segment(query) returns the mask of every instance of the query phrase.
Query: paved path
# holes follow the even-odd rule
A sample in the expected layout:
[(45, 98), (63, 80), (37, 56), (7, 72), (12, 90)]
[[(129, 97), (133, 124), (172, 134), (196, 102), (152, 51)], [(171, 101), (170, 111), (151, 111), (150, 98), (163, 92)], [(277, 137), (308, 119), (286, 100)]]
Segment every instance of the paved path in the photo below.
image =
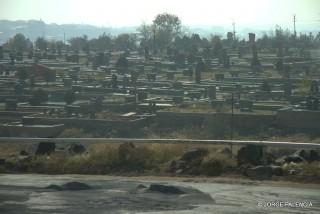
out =
[[(13, 175), (5, 174), (0, 176), (0, 213), (13, 214), (44, 214), (48, 213), (85, 214), (105, 214), (145, 213), (170, 214), (196, 214), (231, 213), (320, 213), (320, 190), (319, 186), (313, 186), (312, 188), (292, 186), (293, 187), (277, 187), (264, 184), (254, 185), (254, 183), (244, 184), (236, 184), (181, 182), (168, 178), (136, 178), (84, 175)], [(151, 183), (163, 183), (191, 188), (202, 191), (199, 194), (193, 195), (133, 194), (129, 190), (140, 184), (148, 185)], [(72, 191), (57, 191), (47, 190), (42, 187), (52, 184), (62, 184), (71, 181), (81, 181), (96, 188), (92, 190)], [(259, 207), (257, 203), (268, 206), (267, 202), (295, 203), (290, 206), (282, 207)], [(208, 200), (207, 195), (211, 196), (212, 200)]]

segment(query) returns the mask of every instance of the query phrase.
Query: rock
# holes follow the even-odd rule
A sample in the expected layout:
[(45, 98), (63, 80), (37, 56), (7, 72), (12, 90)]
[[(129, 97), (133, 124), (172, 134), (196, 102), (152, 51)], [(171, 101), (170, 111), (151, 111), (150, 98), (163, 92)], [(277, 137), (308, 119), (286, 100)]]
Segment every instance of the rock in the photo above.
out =
[(319, 153), (315, 150), (310, 150), (310, 155), (309, 160), (310, 162), (315, 161), (320, 161), (320, 157)]
[(295, 155), (291, 155), (284, 157), (284, 161), (287, 163), (292, 163), (290, 162), (296, 163), (300, 163), (306, 161), (301, 157), (300, 156), (293, 154)]
[(55, 151), (56, 146), (54, 142), (40, 142), (38, 146), (35, 154), (38, 155), (49, 155)]
[(18, 160), (20, 163), (27, 162), (31, 161), (32, 159), (32, 157), (28, 155), (20, 155), (19, 157), (18, 155)]
[(209, 153), (210, 152), (206, 149), (202, 148), (197, 148), (199, 149), (195, 149), (185, 152), (180, 159), (180, 160), (188, 162), (195, 160), (201, 159)]
[(311, 162), (315, 161), (319, 161), (320, 160), (320, 156), (317, 151), (313, 150), (309, 150), (301, 149), (303, 150), (299, 150), (294, 153), (294, 155), (300, 156), (301, 157), (305, 160)]
[(271, 166), (272, 170), (272, 174), (276, 176), (283, 176), (284, 174), (282, 167), (278, 166), (272, 166), (274, 165)]
[(168, 171), (172, 173), (176, 173), (179, 169), (180, 173), (183, 173), (183, 169), (185, 169), (187, 165), (188, 164), (184, 161), (178, 160), (173, 160), (170, 164), (169, 169)]
[(55, 190), (62, 191), (63, 189), (61, 186), (57, 185), (50, 185), (44, 188), (48, 189), (52, 189)]
[(157, 184), (151, 184), (148, 189), (149, 191), (153, 192), (157, 192), (165, 194), (184, 194), (185, 192), (180, 189), (179, 188), (179, 187), (167, 185)]
[(216, 152), (221, 154), (230, 155), (231, 157), (232, 153), (232, 152), (230, 148), (226, 147), (221, 149), (220, 149)]
[(68, 152), (73, 155), (79, 154), (83, 154), (86, 150), (85, 146), (84, 146), (81, 144), (75, 143), (71, 145), (68, 148)]
[(19, 154), (22, 156), (28, 156), (30, 154), (24, 150), (22, 150), (22, 152), (21, 150)]
[(273, 170), (271, 166), (258, 166), (251, 168), (247, 169), (246, 173), (249, 178), (254, 179), (262, 180), (269, 179), (271, 178), (273, 174)]
[(70, 182), (66, 183), (60, 186), (61, 185), (50, 185), (44, 188), (48, 189), (52, 189), (60, 191), (64, 191), (68, 190), (73, 191), (84, 190), (88, 190), (92, 189), (92, 187), (84, 183), (78, 182)]
[(209, 153), (207, 149), (199, 148), (195, 149), (186, 152), (179, 158), (180, 159), (174, 160), (170, 163), (168, 171), (172, 173), (181, 174), (189, 174), (196, 175), (200, 173), (200, 166), (202, 161), (205, 156)]
[(222, 174), (223, 172), (223, 164), (221, 160), (211, 159), (210, 160), (206, 160), (202, 162), (201, 167), (201, 174), (204, 174), (208, 176), (218, 176)]
[(4, 165), (6, 161), (4, 158), (0, 158), (0, 165)]
[(262, 146), (254, 145), (249, 145), (242, 147), (238, 152), (237, 157), (238, 165), (247, 164), (258, 165), (262, 164), (263, 153), (263, 149)]

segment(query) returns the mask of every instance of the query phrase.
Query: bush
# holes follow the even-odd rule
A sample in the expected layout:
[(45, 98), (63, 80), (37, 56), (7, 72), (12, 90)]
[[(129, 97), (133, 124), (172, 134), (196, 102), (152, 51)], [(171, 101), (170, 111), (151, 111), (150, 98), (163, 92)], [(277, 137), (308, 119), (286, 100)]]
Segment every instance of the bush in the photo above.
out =
[(218, 176), (222, 174), (223, 173), (231, 171), (236, 168), (236, 161), (228, 156), (223, 154), (217, 154), (211, 153), (211, 154), (205, 157), (202, 162), (200, 166), (200, 173), (205, 175), (212, 176)]

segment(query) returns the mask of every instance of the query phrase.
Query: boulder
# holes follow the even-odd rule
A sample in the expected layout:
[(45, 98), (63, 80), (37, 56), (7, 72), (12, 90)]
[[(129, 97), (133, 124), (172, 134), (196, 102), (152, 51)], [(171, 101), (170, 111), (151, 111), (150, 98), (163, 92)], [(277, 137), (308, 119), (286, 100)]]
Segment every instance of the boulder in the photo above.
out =
[(315, 161), (319, 161), (320, 160), (320, 156), (318, 152), (315, 150), (309, 150), (301, 149), (303, 150), (299, 150), (294, 153), (294, 155), (302, 157), (305, 160), (311, 162)]
[(0, 165), (4, 165), (6, 161), (4, 158), (0, 158)]
[(172, 173), (183, 174), (192, 174), (194, 175), (199, 174), (200, 170), (200, 166), (203, 159), (209, 152), (207, 149), (199, 148), (197, 149), (193, 149), (184, 153), (179, 159), (175, 160), (174, 160), (170, 163), (168, 171)]
[(272, 165), (271, 167), (272, 169), (272, 174), (276, 176), (283, 176), (284, 174), (284, 172), (282, 168), (283, 167), (277, 166)]
[(188, 162), (196, 160), (201, 159), (206, 156), (209, 152), (207, 149), (201, 148), (197, 148), (199, 149), (194, 149), (186, 152), (181, 156), (180, 160)]
[(82, 154), (86, 151), (85, 145), (84, 147), (82, 144), (75, 143), (71, 145), (68, 148), (68, 152), (73, 155)]
[(40, 142), (38, 145), (37, 149), (35, 154), (38, 155), (49, 155), (54, 152), (55, 152), (55, 150), (56, 146), (54, 142)]
[(237, 161), (239, 166), (243, 164), (251, 164), (256, 166), (262, 164), (263, 154), (263, 148), (262, 146), (254, 145), (249, 145), (242, 147), (238, 152), (237, 157)]
[(221, 154), (230, 155), (231, 157), (232, 153), (232, 152), (230, 148), (226, 147), (221, 149), (220, 149), (216, 152)]
[(28, 156), (30, 154), (24, 150), (21, 150), (19, 154), (22, 156)]
[(179, 187), (169, 185), (155, 184), (151, 184), (148, 189), (149, 191), (153, 192), (157, 192), (165, 194), (183, 194), (186, 192), (182, 191)]
[(269, 179), (271, 178), (273, 174), (273, 170), (271, 166), (257, 166), (250, 168), (246, 170), (246, 173), (249, 178), (253, 179), (264, 180)]
[(294, 154), (292, 155), (291, 155), (284, 157), (285, 164), (286, 163), (292, 163), (290, 162), (296, 163), (300, 163), (305, 161), (305, 159), (298, 155)]
[(71, 191), (88, 190), (92, 189), (92, 187), (84, 183), (78, 182), (70, 182), (66, 183), (62, 185), (50, 185), (44, 188), (48, 189), (52, 189), (60, 191), (64, 191), (68, 190)]

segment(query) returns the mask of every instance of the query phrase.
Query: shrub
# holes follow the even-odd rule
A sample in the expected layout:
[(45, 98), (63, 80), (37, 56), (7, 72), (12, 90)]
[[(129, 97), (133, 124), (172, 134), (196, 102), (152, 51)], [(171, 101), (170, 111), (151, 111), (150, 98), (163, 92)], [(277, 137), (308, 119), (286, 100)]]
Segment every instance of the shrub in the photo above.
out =
[(204, 158), (200, 166), (200, 173), (205, 175), (212, 176), (218, 176), (222, 174), (223, 173), (228, 172), (236, 168), (236, 161), (228, 156), (224, 154), (218, 154), (212, 153), (210, 154)]

